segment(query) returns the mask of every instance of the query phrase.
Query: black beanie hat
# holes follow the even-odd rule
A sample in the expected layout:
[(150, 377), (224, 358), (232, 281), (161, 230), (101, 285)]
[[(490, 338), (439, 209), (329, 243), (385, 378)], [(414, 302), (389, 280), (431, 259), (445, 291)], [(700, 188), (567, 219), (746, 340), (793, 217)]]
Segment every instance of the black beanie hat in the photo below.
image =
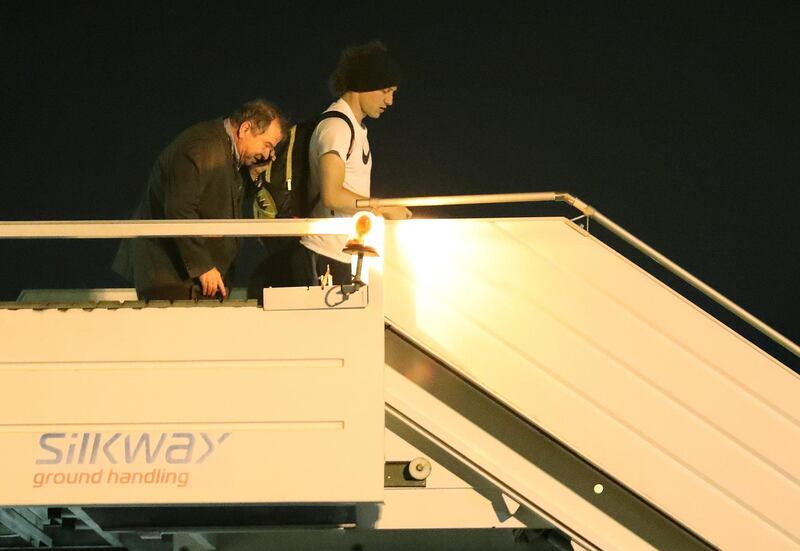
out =
[(364, 46), (354, 48), (347, 62), (344, 77), (346, 90), (358, 92), (364, 92), (383, 89), (398, 85), (400, 78), (399, 68), (395, 62), (391, 59), (385, 46), (379, 42), (373, 42)]

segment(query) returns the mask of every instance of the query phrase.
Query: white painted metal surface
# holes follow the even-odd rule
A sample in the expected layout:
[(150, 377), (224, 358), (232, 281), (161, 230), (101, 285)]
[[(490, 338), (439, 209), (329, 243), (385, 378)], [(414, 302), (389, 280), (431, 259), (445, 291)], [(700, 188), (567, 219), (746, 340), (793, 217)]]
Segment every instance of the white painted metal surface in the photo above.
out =
[(510, 511), (499, 490), (485, 480), (468, 482), (450, 469), (387, 428), (385, 435), (385, 461), (409, 461), (414, 458), (423, 457), (432, 463), (431, 474), (426, 478), (426, 487), (387, 488), (384, 493), (384, 502), (374, 527), (381, 529), (465, 529), (488, 528), (551, 528), (550, 524), (538, 517), (535, 522), (524, 523), (513, 515), (518, 510)]
[[(370, 280), (375, 295), (364, 308), (285, 311), (266, 311), (258, 307), (202, 306), (69, 310), (0, 309), (0, 387), (3, 391), (0, 417), (0, 505), (211, 503), (305, 503), (380, 502), (383, 496), (383, 325), (380, 262), (375, 260)], [(283, 294), (308, 293), (306, 289), (282, 289)]]
[(514, 493), (515, 498), (525, 502), (540, 516), (567, 530), (571, 536), (583, 539), (588, 548), (613, 549), (650, 550), (654, 548), (610, 517), (578, 496), (557, 480), (505, 445), (497, 436), (488, 433), (466, 418), (464, 414), (445, 405), (388, 366), (385, 373), (387, 404), (406, 415), (414, 422), (458, 452), (487, 478), (505, 490)]
[(368, 305), (369, 287), (363, 287), (352, 292), (342, 292), (341, 286), (331, 286), (326, 288), (315, 287), (298, 288), (287, 294), (283, 288), (264, 288), (263, 293), (263, 309), (270, 311), (301, 310), (324, 310), (332, 308), (342, 309), (355, 308), (364, 308)]
[[(491, 393), (711, 543), (723, 549), (796, 549), (800, 543), (800, 377), (611, 249), (562, 218), (513, 220), (418, 220), (386, 224), (385, 308), (387, 320)], [(539, 497), (550, 506), (561, 504), (558, 489), (542, 486)], [(566, 511), (582, 527), (593, 523), (579, 508)]]
[(378, 198), (362, 199), (356, 201), (357, 206), (362, 207), (404, 206), (408, 207), (417, 206), (469, 205), (483, 204), (555, 201), (565, 202), (583, 213), (588, 223), (589, 219), (594, 220), (628, 243), (660, 264), (665, 268), (694, 287), (741, 319), (796, 355), (800, 357), (800, 347), (756, 317), (642, 241), (579, 198), (564, 192), (534, 192), (525, 193), (413, 197), (382, 199)]

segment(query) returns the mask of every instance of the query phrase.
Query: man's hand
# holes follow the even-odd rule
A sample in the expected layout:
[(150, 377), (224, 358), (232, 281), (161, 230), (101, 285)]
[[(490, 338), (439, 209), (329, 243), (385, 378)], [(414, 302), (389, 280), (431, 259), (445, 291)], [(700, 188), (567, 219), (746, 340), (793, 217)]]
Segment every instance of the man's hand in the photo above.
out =
[(392, 220), (401, 220), (410, 219), (412, 216), (412, 212), (408, 208), (401, 206), (388, 206), (386, 207), (381, 207), (374, 209), (374, 214), (382, 216), (387, 219)]
[(222, 297), (227, 297), (227, 292), (224, 285), (223, 278), (217, 268), (213, 268), (198, 277), (201, 284), (203, 296), (212, 297), (216, 295), (217, 291), (221, 292)]
[[(253, 182), (256, 182), (260, 174), (264, 172), (270, 167), (270, 163), (265, 162), (250, 166), (248, 169), (250, 177)], [(274, 159), (274, 152), (273, 156), (270, 162)]]

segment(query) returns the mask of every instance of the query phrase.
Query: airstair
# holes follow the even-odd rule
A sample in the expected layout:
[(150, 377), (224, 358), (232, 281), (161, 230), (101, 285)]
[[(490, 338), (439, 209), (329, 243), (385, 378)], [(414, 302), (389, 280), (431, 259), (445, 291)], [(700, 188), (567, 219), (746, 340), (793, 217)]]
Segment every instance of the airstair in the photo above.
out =
[[(377, 222), (372, 238), (381, 255), (365, 264), (365, 287), (266, 289), (263, 304), (235, 296), (223, 303), (139, 303), (131, 290), (26, 291), (17, 302), (1, 304), (0, 417), (0, 548), (221, 549), (411, 549), (798, 549), (800, 541), (800, 380), (794, 372), (566, 217)], [(149, 235), (300, 235), (308, 233), (349, 233), (349, 220), (252, 221), (2, 224), (0, 237), (133, 237)], [(798, 346), (712, 291), (713, 298), (796, 354)], [(584, 214), (602, 220), (597, 212), (577, 201)]]

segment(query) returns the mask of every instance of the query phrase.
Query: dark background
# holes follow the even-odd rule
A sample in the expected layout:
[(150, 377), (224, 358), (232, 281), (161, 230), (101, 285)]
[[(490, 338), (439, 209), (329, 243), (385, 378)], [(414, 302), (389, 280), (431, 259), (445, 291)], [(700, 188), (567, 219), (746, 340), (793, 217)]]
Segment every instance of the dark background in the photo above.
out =
[[(797, 2), (757, 3), (740, 9), (727, 3), (611, 3), (600, 6), (556, 2), (474, 3), (237, 3), (210, 2), (3, 2), (0, 6), (1, 113), (0, 220), (119, 219), (130, 215), (153, 160), (174, 135), (191, 123), (223, 115), (245, 100), (264, 95), (297, 119), (319, 112), (331, 101), (325, 84), (343, 46), (379, 38), (398, 56), (406, 74), (392, 109), (368, 126), (375, 157), (373, 188), (375, 197), (565, 190), (582, 199), (793, 340), (799, 340), (797, 262), (800, 241), (797, 222), (799, 57), (800, 9)], [(108, 269), (116, 242), (98, 241), (0, 241), (0, 300), (12, 300), (21, 288), (124, 286)], [(416, 211), (421, 216), (537, 215), (575, 212), (543, 204)], [(790, 364), (796, 359), (771, 350)]]

